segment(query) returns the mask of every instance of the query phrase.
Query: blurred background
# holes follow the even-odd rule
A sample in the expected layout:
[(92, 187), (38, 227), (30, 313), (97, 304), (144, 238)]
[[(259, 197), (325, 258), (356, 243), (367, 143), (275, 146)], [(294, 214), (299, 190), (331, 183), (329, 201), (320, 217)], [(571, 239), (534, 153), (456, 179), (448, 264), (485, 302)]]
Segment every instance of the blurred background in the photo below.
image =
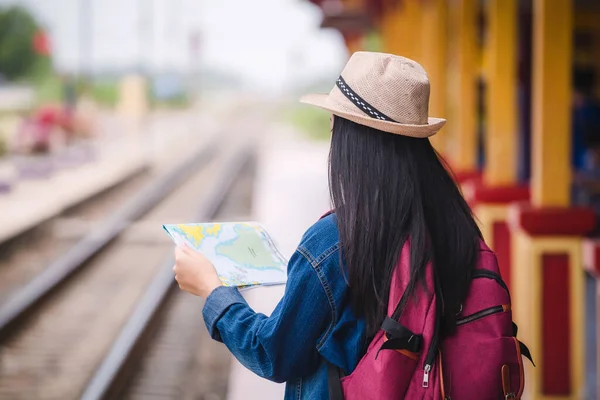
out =
[[(487, 242), (497, 254), (503, 277), (511, 291), (519, 338), (530, 347), (537, 367), (526, 364), (527, 399), (598, 399), (600, 247), (598, 217), (600, 202), (600, 2), (589, 0), (0, 0), (0, 399), (257, 399), (282, 398), (282, 387), (252, 376), (205, 333), (201, 301), (173, 289), (171, 243), (160, 227), (165, 223), (255, 219), (266, 226), (288, 258), (306, 228), (328, 209), (327, 164), (330, 115), (296, 103), (301, 93), (330, 91), (350, 54), (358, 50), (381, 51), (410, 57), (425, 66), (431, 81), (430, 116), (447, 118), (447, 126), (430, 140), (448, 163), (479, 222)], [(258, 288), (244, 293), (255, 310), (269, 313), (282, 295), (282, 288)]]

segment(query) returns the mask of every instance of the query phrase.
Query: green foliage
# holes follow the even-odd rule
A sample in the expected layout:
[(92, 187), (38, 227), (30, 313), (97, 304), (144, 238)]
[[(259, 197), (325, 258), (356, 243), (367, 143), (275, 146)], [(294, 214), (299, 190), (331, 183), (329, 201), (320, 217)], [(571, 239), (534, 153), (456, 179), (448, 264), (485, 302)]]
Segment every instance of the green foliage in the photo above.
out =
[(54, 74), (53, 69), (52, 60), (50, 57), (42, 56), (38, 56), (35, 62), (31, 66), (25, 75), (23, 75), (23, 78), (30, 79), (33, 83), (37, 84), (40, 82), (42, 82), (50, 77)]
[[(76, 83), (76, 91), (79, 93), (85, 93), (92, 99), (102, 106), (108, 107), (112, 107), (116, 106), (118, 99), (118, 85), (116, 80), (108, 79), (86, 82), (85, 84), (80, 81)], [(64, 83), (57, 75), (48, 75), (36, 82), (37, 100), (38, 104), (53, 103), (61, 103), (64, 99)]]
[(317, 140), (329, 140), (330, 136), (330, 120), (331, 114), (326, 111), (318, 109), (318, 108), (305, 105), (295, 105), (285, 110), (282, 114), (286, 121), (290, 123), (308, 136), (309, 138)]
[(165, 99), (158, 99), (149, 93), (150, 99), (150, 103), (153, 108), (179, 109), (189, 107), (190, 103), (190, 99), (187, 93), (181, 93), (175, 96), (170, 97)]
[(33, 46), (34, 37), (39, 28), (34, 18), (25, 8), (18, 6), (14, 6), (7, 8), (0, 8), (0, 74), (10, 80), (18, 79), (24, 77), (30, 76), (35, 73), (41, 73), (41, 70), (47, 69), (49, 65), (48, 58), (36, 53)]
[(62, 101), (62, 88), (60, 80), (56, 76), (52, 75), (48, 75), (43, 78), (39, 79), (36, 85), (36, 98), (37, 102), (41, 104), (48, 103), (54, 103)]
[(381, 39), (381, 35), (376, 31), (371, 31), (365, 35), (364, 42), (365, 50), (375, 52), (379, 52), (383, 51), (383, 44)]
[(8, 151), (7, 146), (8, 148), (7, 143), (4, 135), (3, 132), (0, 132), (0, 158), (6, 155), (7, 151)]
[(102, 80), (91, 83), (91, 97), (102, 106), (113, 107), (117, 104), (119, 95), (117, 82), (112, 80)]

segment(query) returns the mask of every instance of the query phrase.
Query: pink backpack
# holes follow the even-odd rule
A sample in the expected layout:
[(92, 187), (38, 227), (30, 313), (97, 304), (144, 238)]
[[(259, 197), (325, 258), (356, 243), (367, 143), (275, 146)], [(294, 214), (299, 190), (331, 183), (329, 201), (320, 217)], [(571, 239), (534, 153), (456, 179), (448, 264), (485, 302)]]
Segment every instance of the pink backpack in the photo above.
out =
[(354, 371), (349, 376), (343, 376), (337, 367), (329, 365), (329, 394), (331, 400), (385, 400), (389, 399), (458, 400), (492, 400), (521, 399), (524, 387), (524, 380), (522, 355), (531, 360), (529, 349), (516, 339), (517, 327), (512, 321), (511, 305), (509, 292), (500, 275), (495, 254), (481, 241), (478, 265), (474, 272), (468, 295), (458, 316), (456, 333), (438, 342), (438, 317), (432, 264), (428, 265), (426, 271), (427, 290), (418, 284), (415, 295), (409, 298), (400, 318), (393, 318), (396, 307), (400, 302), (409, 281), (409, 269), (410, 251), (408, 242), (403, 248), (399, 264), (392, 276), (387, 317)]

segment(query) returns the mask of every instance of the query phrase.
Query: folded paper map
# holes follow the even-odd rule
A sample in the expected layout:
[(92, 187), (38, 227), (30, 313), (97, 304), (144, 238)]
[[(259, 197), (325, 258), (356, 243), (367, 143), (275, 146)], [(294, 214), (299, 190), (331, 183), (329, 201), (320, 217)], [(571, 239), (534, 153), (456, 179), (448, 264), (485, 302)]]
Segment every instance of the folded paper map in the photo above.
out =
[(256, 222), (228, 222), (224, 223), (203, 223), (163, 225), (163, 227), (177, 245), (186, 244), (191, 248), (201, 253), (212, 262), (221, 280), (225, 286), (249, 287), (259, 285), (273, 285), (285, 283), (287, 278), (287, 262), (276, 247), (264, 228)]

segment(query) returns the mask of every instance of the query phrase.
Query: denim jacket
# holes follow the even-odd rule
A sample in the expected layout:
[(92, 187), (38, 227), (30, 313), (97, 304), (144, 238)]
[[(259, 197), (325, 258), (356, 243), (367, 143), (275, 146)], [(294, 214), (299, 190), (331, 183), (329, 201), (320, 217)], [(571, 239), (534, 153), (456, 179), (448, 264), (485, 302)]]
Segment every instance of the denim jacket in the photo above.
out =
[(332, 214), (320, 220), (307, 231), (288, 265), (288, 279), (284, 295), (270, 317), (253, 311), (235, 287), (220, 287), (214, 290), (207, 299), (203, 311), (204, 320), (211, 335), (215, 340), (222, 341), (243, 365), (261, 377), (277, 382), (286, 382), (285, 399), (311, 400), (328, 398), (327, 374), (327, 360), (349, 373), (354, 370), (366, 347), (364, 321), (356, 317), (351, 309), (348, 288), (340, 266), (340, 246), (335, 214)]

